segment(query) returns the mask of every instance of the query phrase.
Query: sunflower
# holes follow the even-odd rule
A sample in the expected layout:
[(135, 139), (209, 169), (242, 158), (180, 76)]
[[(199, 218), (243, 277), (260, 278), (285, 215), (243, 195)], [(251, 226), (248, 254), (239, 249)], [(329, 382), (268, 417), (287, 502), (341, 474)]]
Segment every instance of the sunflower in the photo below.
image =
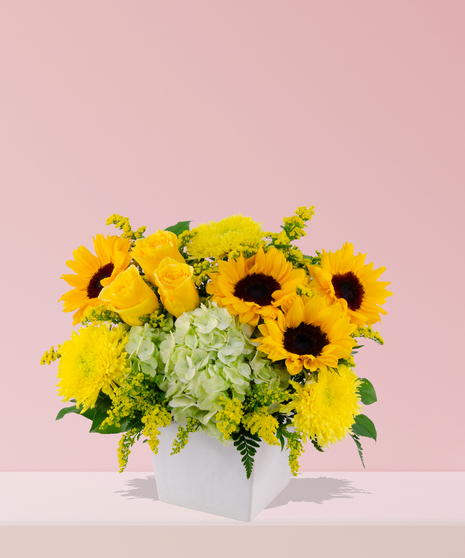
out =
[(345, 243), (341, 249), (333, 253), (323, 251), (321, 259), (321, 266), (309, 265), (308, 269), (312, 279), (308, 287), (325, 297), (328, 303), (332, 304), (337, 303), (350, 318), (351, 322), (361, 326), (368, 324), (373, 324), (380, 321), (380, 314), (388, 313), (378, 305), (384, 304), (387, 297), (393, 294), (384, 288), (391, 283), (376, 281), (385, 270), (384, 266), (373, 271), (373, 263), (364, 265), (366, 255), (359, 254), (354, 256), (352, 243)]
[(68, 260), (67, 265), (78, 275), (66, 274), (61, 277), (74, 288), (67, 292), (60, 298), (64, 303), (63, 311), (68, 312), (77, 310), (73, 317), (73, 325), (80, 323), (88, 307), (105, 305), (106, 303), (98, 298), (99, 294), (103, 287), (109, 285), (119, 273), (127, 268), (132, 257), (129, 253), (130, 241), (116, 236), (105, 237), (99, 234), (93, 239), (96, 256), (83, 246), (73, 251), (74, 260)]
[(319, 374), (317, 383), (312, 379), (303, 386), (295, 382), (290, 382), (296, 391), (295, 400), (286, 406), (286, 411), (296, 410), (292, 423), (298, 432), (302, 433), (304, 442), (309, 438), (317, 441), (320, 446), (325, 447), (341, 440), (349, 433), (357, 415), (361, 413), (360, 396), (357, 390), (360, 382), (353, 370), (347, 366), (340, 366), (337, 373), (327, 371)]
[(279, 313), (278, 307), (295, 294), (297, 285), (305, 285), (307, 281), (305, 271), (301, 269), (293, 269), (292, 264), (286, 260), (283, 254), (275, 248), (271, 248), (266, 254), (261, 247), (254, 256), (246, 259), (241, 255), (238, 260), (218, 261), (218, 273), (209, 274), (212, 280), (207, 286), (207, 292), (213, 295), (213, 300), (220, 306), (227, 308), (230, 314), (239, 316), (240, 322), (256, 326), (260, 318), (276, 318)]
[(72, 333), (71, 339), (63, 343), (60, 349), (60, 358), (58, 370), (58, 393), (64, 397), (64, 402), (74, 397), (77, 406), (82, 406), (82, 411), (94, 407), (100, 391), (112, 397), (116, 387), (122, 382), (129, 372), (130, 368), (124, 346), (129, 339), (122, 326), (111, 329), (107, 323), (99, 325), (91, 325)]
[(316, 295), (304, 301), (301, 297), (296, 298), (288, 307), (284, 314), (279, 314), (276, 320), (265, 318), (265, 323), (258, 326), (262, 336), (255, 341), (260, 343), (259, 350), (266, 353), (272, 361), (276, 361), (286, 359), (285, 363), (289, 374), (294, 375), (300, 373), (304, 368), (312, 372), (317, 370), (326, 371), (328, 367), (335, 368), (340, 358), (347, 358), (350, 354), (355, 342), (350, 336), (356, 328), (355, 324), (351, 324), (348, 317), (344, 316), (339, 306), (335, 305), (328, 306), (322, 297)]

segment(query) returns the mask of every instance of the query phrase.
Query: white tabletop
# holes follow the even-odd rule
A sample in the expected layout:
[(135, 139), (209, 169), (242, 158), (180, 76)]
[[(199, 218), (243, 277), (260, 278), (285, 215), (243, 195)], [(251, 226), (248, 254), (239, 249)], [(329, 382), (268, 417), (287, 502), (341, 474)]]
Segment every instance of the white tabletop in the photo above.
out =
[[(312, 537), (311, 547), (316, 550), (317, 544), (321, 545), (319, 558), (323, 549), (339, 544), (345, 553), (344, 558), (352, 557), (346, 541), (329, 533), (361, 534), (361, 541), (374, 536), (374, 544), (387, 539), (372, 556), (381, 557), (390, 544), (405, 549), (407, 544), (428, 541), (419, 556), (423, 558), (430, 556), (465, 558), (465, 473), (412, 473), (376, 473), (368, 472), (346, 473), (303, 473), (291, 480), (290, 485), (249, 524), (162, 503), (158, 499), (154, 476), (150, 473), (106, 473), (36, 472), (32, 473), (0, 473), (0, 532), (4, 545), (13, 545), (18, 554), (5, 554), (5, 557), (27, 555), (30, 549), (22, 554), (20, 540), (34, 541), (44, 529), (56, 528), (44, 552), (53, 557), (51, 544), (67, 532), (63, 528), (89, 527), (90, 531), (81, 530), (80, 541), (91, 533), (103, 544), (110, 539), (115, 544), (115, 533), (122, 533), (121, 528), (148, 528), (157, 533), (157, 545), (170, 544), (168, 534), (175, 532), (180, 555), (184, 555), (182, 544), (192, 551), (192, 527), (199, 527), (198, 533), (209, 533), (208, 538), (222, 537), (225, 528), (235, 527), (243, 536), (252, 537), (256, 544), (268, 544), (267, 557), (278, 547), (270, 542), (277, 533), (292, 533), (283, 552), (298, 540), (304, 545), (310, 533), (325, 533), (324, 541)], [(216, 553), (209, 547), (197, 552), (204, 558), (211, 555), (228, 556), (234, 545), (229, 545)], [(363, 545), (354, 543), (354, 556), (363, 556)], [(40, 543), (36, 550), (31, 556), (39, 556)], [(402, 533), (402, 541), (392, 533)], [(146, 543), (153, 547), (153, 538)], [(269, 534), (264, 538), (264, 527)], [(145, 536), (138, 535), (139, 543)], [(415, 557), (415, 553), (402, 555)], [(121, 541), (118, 548), (125, 546)]]

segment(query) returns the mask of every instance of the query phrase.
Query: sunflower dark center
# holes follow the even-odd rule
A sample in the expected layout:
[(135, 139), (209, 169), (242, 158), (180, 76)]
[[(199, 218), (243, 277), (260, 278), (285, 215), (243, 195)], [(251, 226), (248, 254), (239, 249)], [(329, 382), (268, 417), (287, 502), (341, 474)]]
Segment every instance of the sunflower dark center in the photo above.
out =
[(240, 280), (235, 284), (234, 296), (248, 302), (254, 302), (261, 306), (271, 305), (273, 292), (281, 289), (281, 286), (274, 277), (261, 273), (251, 273)]
[(284, 334), (284, 347), (288, 352), (299, 355), (312, 355), (316, 357), (320, 354), (323, 349), (329, 342), (327, 337), (320, 327), (310, 324), (301, 323), (295, 328), (288, 328)]
[(337, 298), (344, 298), (347, 302), (349, 308), (353, 311), (358, 310), (361, 306), (364, 293), (364, 289), (358, 277), (352, 272), (348, 272), (344, 274), (333, 275), (332, 282)]
[(91, 278), (87, 287), (87, 295), (89, 299), (97, 298), (100, 292), (104, 288), (101, 284), (101, 280), (110, 277), (114, 269), (114, 264), (110, 262), (99, 269)]

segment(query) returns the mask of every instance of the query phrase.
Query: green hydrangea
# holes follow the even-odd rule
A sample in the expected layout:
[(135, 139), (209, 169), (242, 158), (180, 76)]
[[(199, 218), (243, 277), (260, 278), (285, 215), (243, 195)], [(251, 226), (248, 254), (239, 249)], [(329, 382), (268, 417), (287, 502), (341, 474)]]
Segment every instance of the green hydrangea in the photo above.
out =
[(129, 342), (124, 346), (132, 361), (137, 363), (139, 370), (154, 377), (158, 370), (163, 370), (164, 364), (161, 359), (159, 348), (160, 344), (167, 336), (166, 328), (152, 328), (148, 323), (143, 326), (133, 326), (129, 332)]
[(273, 363), (258, 353), (256, 347), (250, 342), (237, 318), (230, 315), (226, 309), (220, 308), (214, 302), (183, 314), (177, 319), (174, 330), (160, 345), (160, 355), (165, 366), (164, 373), (157, 376), (158, 385), (165, 392), (174, 418), (178, 423), (185, 424), (189, 417), (198, 420), (209, 434), (224, 442), (223, 436), (216, 426), (215, 414), (222, 409), (221, 399), (225, 397), (242, 401), (251, 393), (251, 382), (282, 384), (288, 375), (282, 367)]

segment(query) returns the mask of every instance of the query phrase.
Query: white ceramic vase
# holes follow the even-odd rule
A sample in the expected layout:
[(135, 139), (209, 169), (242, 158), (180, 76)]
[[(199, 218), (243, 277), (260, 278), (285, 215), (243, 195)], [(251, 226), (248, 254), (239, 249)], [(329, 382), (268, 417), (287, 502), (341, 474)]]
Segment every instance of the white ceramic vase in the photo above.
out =
[(245, 469), (238, 451), (232, 444), (226, 447), (217, 440), (202, 432), (190, 433), (188, 445), (178, 454), (170, 455), (173, 443), (177, 433), (178, 425), (173, 423), (169, 426), (161, 429), (159, 448), (157, 454), (152, 453), (152, 457), (159, 500), (163, 502), (243, 521), (250, 521), (280, 493), (290, 483), (291, 475), (288, 460), (288, 450), (281, 451), (280, 446), (270, 446), (262, 442), (256, 452), (251, 478), (247, 479)]

